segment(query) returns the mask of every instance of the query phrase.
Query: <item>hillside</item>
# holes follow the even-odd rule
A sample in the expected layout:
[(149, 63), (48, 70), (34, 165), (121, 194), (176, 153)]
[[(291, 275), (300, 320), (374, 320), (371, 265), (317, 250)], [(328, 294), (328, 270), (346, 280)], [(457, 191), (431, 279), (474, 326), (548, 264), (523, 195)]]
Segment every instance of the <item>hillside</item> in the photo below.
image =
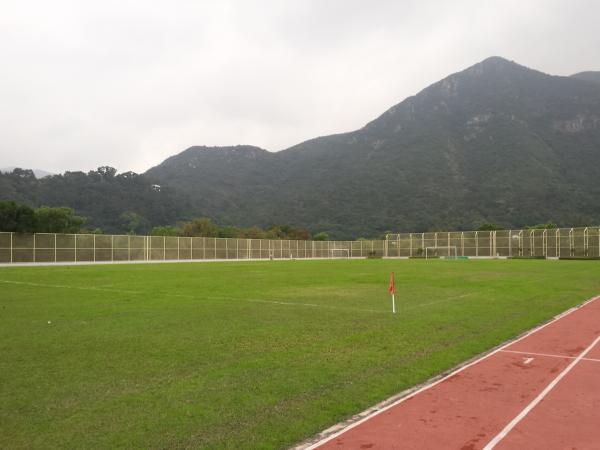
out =
[(571, 77), (582, 80), (596, 82), (600, 83), (600, 71), (584, 71), (586, 72), (582, 72), (572, 75)]
[(127, 230), (133, 229), (140, 233), (148, 232), (152, 226), (173, 223), (186, 217), (190, 207), (186, 194), (175, 193), (173, 188), (152, 186), (157, 182), (147, 176), (128, 172), (117, 174), (115, 169), (105, 166), (89, 172), (67, 172), (61, 175), (47, 176), (38, 180), (31, 170), (16, 169), (9, 173), (0, 173), (0, 200), (13, 200), (35, 206), (68, 206), (75, 209), (78, 214), (87, 218), (85, 228), (92, 229), (99, 227), (108, 233), (123, 233)]
[[(123, 214), (134, 212), (140, 219), (139, 231), (147, 231), (151, 226), (171, 224), (196, 216), (211, 217), (221, 225), (260, 226), (287, 224), (309, 228), (312, 232), (327, 231), (336, 239), (378, 235), (386, 230), (417, 231), (436, 229), (472, 229), (488, 221), (509, 228), (553, 220), (560, 225), (586, 225), (600, 223), (600, 188), (596, 180), (600, 179), (600, 83), (594, 82), (599, 72), (584, 72), (568, 77), (552, 76), (495, 56), (443, 79), (399, 103), (359, 130), (312, 139), (275, 154), (254, 146), (209, 147), (193, 146), (140, 175), (130, 172), (118, 175), (104, 167), (88, 173), (74, 172), (37, 179), (27, 170), (0, 175), (0, 199), (13, 199), (34, 205), (69, 206), (90, 219), (88, 225), (119, 233), (125, 229)], [(159, 191), (152, 184), (162, 185)]]
[(317, 230), (327, 230), (339, 238), (374, 235), (387, 230), (417, 230), (475, 227), (484, 222), (493, 222), (510, 227), (553, 220), (562, 224), (600, 223), (599, 187), (596, 182), (600, 175), (600, 86), (578, 78), (551, 76), (494, 56), (438, 82), (393, 107), (360, 130), (310, 140), (278, 153), (247, 146), (217, 148), (193, 147), (149, 170), (148, 175), (190, 196), (194, 210), (225, 223), (243, 225), (279, 223), (291, 223)]

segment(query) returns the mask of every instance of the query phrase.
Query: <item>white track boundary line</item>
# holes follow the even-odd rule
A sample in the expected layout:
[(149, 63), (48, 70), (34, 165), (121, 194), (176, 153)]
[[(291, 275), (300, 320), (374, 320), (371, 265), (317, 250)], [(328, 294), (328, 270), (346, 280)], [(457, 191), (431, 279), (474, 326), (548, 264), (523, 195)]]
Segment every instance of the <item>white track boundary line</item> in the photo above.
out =
[(592, 350), (595, 345), (600, 341), (600, 335), (594, 339), (594, 341), (576, 358), (530, 403), (498, 434), (482, 449), (485, 450), (491, 450), (530, 412), (536, 405), (540, 403), (549, 392), (574, 368), (588, 352)]
[(375, 406), (357, 415), (359, 416), (365, 416), (339, 430), (340, 425), (336, 425), (320, 434), (325, 434), (334, 429), (338, 430), (319, 440), (307, 446), (302, 443), (292, 448), (295, 450), (313, 450), (378, 415), (435, 386), (449, 378), (486, 359), (502, 351), (507, 347), (524, 339), (583, 307), (592, 302), (600, 299), (600, 295), (587, 300), (578, 306), (569, 309), (559, 314), (549, 321), (527, 332), (521, 336), (504, 344), (488, 353), (461, 366), (438, 379), (432, 382), (428, 381), (423, 386), (412, 391), (410, 390), (404, 391), (393, 397), (402, 397), (386, 405), (387, 401), (380, 403), (381, 407)]
[[(574, 356), (562, 355), (549, 354), (541, 353), (529, 352), (509, 350), (501, 350), (501, 352), (508, 353), (537, 356), (556, 358), (563, 359), (575, 359), (578, 358)], [(600, 362), (600, 359), (588, 358), (581, 358), (581, 360), (597, 362)]]

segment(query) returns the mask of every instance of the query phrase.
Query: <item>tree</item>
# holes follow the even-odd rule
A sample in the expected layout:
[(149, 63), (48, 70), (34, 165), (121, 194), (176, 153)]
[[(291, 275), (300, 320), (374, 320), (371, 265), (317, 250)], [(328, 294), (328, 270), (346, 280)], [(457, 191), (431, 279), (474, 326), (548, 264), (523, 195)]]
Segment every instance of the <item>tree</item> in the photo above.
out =
[(85, 219), (76, 215), (73, 209), (65, 207), (49, 207), (43, 206), (35, 211), (36, 232), (55, 233), (76, 233), (80, 231), (81, 227), (85, 221)]
[(476, 231), (492, 231), (501, 230), (502, 228), (495, 224), (486, 222), (479, 226)]
[(261, 239), (270, 238), (268, 233), (267, 233), (258, 227), (257, 226), (253, 226), (253, 227), (241, 230), (240, 235), (238, 235), (242, 238), (255, 239)]
[(330, 238), (329, 237), (328, 233), (324, 232), (319, 232), (313, 236), (313, 240), (318, 241), (326, 241)]
[(179, 236), (181, 231), (181, 230), (175, 227), (171, 226), (158, 226), (160, 227), (155, 227), (151, 230), (150, 234), (153, 236)]
[(199, 218), (183, 224), (181, 228), (183, 237), (184, 236), (215, 237), (219, 237), (219, 230), (218, 226), (213, 223), (210, 219), (206, 218)]
[(114, 168), (109, 166), (100, 166), (102, 167), (98, 167), (97, 172), (98, 173), (105, 179), (110, 178), (114, 178), (117, 172), (118, 171)]
[(219, 229), (218, 237), (222, 238), (236, 238), (240, 237), (241, 232), (240, 229), (234, 226), (226, 226)]
[(145, 226), (146, 222), (145, 218), (138, 214), (132, 211), (126, 211), (120, 215), (120, 220), (125, 229), (127, 234), (135, 234), (139, 231)]
[(36, 227), (35, 213), (33, 209), (26, 205), (20, 205), (13, 201), (0, 201), (0, 231), (11, 232), (18, 232), (22, 233), (27, 232), (34, 232)]

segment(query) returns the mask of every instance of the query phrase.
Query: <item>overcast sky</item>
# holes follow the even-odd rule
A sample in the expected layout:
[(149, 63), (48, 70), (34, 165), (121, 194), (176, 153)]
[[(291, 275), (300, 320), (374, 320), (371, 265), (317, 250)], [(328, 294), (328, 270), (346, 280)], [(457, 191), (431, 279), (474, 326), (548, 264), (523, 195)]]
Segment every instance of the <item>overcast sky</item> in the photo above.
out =
[(102, 165), (141, 172), (192, 145), (253, 144), (275, 152), (312, 137), (357, 129), (400, 101), (436, 81), (494, 54), (551, 74), (566, 75), (585, 70), (600, 70), (600, 2), (591, 0), (414, 1), (318, 0), (228, 1), (176, 0), (161, 1), (63, 0), (44, 1), (0, 0), (0, 167), (16, 166), (61, 172), (67, 170), (90, 170)]

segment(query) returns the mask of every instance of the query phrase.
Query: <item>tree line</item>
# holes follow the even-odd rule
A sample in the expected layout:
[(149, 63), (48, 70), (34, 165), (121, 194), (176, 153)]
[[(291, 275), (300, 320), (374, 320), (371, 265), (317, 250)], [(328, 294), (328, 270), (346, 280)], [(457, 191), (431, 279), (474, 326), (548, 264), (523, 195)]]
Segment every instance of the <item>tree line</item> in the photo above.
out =
[(65, 207), (50, 207), (44, 206), (36, 209), (24, 204), (19, 204), (13, 201), (0, 201), (0, 231), (10, 232), (27, 233), (45, 232), (50, 233), (77, 233), (81, 231), (82, 226), (85, 222), (84, 218), (76, 215), (73, 209)]
[[(92, 230), (83, 228), (87, 218), (76, 215), (72, 208), (43, 206), (38, 208), (8, 200), (9, 201), (0, 201), (0, 231), (6, 232), (29, 233), (89, 233), (102, 234), (103, 232), (99, 227)], [(255, 226), (247, 228), (243, 228), (232, 226), (219, 226), (208, 218), (200, 218), (184, 222), (176, 226), (164, 226), (154, 227), (150, 234), (156, 236), (187, 236), (231, 238), (310, 240), (328, 240), (328, 234), (323, 232), (318, 233), (313, 236), (307, 228), (301, 228), (288, 225), (275, 225), (265, 229)], [(132, 213), (121, 218), (127, 222), (127, 234), (135, 234), (138, 217)]]
[(306, 228), (287, 225), (275, 225), (265, 229), (255, 226), (244, 228), (233, 226), (225, 226), (221, 227), (216, 224), (209, 218), (199, 218), (190, 221), (184, 222), (177, 226), (164, 226), (156, 227), (151, 230), (151, 235), (158, 236), (180, 236), (191, 237), (195, 236), (227, 238), (266, 239), (307, 240), (328, 240), (328, 233), (322, 232), (311, 235), (310, 231)]

